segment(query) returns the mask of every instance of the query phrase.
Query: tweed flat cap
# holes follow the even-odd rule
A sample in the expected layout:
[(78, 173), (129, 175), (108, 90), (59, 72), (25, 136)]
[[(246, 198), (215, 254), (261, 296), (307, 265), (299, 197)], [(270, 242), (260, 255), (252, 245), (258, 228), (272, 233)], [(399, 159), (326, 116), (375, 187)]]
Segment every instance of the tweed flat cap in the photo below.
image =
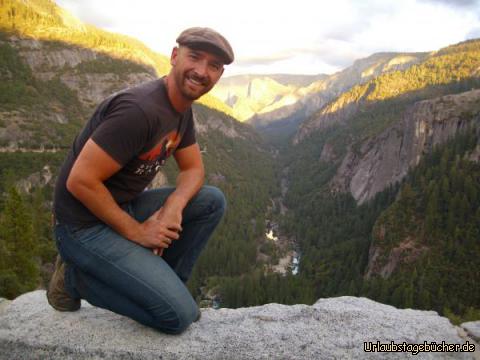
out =
[(229, 64), (233, 62), (234, 58), (234, 54), (231, 46), (227, 40), (220, 34), (211, 28), (193, 27), (183, 31), (176, 40), (178, 44), (213, 52), (221, 56), (225, 64)]

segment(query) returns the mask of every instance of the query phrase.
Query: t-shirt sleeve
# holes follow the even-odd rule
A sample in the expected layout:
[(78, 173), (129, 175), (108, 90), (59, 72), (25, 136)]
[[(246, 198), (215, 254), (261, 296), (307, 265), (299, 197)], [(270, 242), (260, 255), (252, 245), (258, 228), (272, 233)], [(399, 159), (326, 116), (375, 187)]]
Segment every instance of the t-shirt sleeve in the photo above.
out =
[(177, 148), (178, 149), (184, 148), (194, 144), (196, 141), (194, 122), (191, 110), (190, 111), (189, 116), (186, 118), (187, 122), (186, 129), (184, 134)]
[(100, 125), (96, 128), (91, 137), (94, 142), (98, 145), (122, 166), (124, 166), (130, 160), (141, 152), (148, 140), (149, 136), (149, 129), (148, 122), (142, 110), (136, 105), (130, 101), (118, 101), (115, 105), (114, 103)]

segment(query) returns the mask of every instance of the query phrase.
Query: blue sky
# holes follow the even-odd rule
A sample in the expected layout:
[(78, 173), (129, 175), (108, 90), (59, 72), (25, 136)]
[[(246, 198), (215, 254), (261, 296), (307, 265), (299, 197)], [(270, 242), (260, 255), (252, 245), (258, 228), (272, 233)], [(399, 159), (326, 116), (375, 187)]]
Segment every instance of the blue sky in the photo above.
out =
[(225, 76), (246, 73), (290, 73), (305, 74), (332, 73), (352, 64), (354, 60), (379, 52), (395, 51), (400, 52), (435, 51), (442, 47), (472, 38), (480, 38), (480, 0), (346, 0), (324, 1), (298, 0), (286, 2), (282, 1), (245, 0), (234, 2), (219, 0), (181, 0), (165, 2), (154, 0), (55, 0), (58, 4), (83, 21), (110, 31), (126, 34), (139, 39), (152, 49), (168, 56), (179, 33), (189, 26), (209, 26), (221, 32), (232, 43), (237, 60), (226, 69)]

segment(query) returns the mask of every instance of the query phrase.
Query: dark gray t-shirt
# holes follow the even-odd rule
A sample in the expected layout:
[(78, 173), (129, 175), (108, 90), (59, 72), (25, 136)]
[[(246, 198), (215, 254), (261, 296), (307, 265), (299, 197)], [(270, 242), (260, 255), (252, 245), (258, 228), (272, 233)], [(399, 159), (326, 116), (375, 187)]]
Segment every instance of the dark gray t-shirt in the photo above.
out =
[(71, 149), (60, 171), (55, 190), (54, 209), (56, 219), (60, 222), (81, 226), (88, 226), (101, 222), (90, 211), (67, 190), (66, 183), (72, 167), (86, 141), (90, 138), (122, 166), (120, 170), (104, 182), (116, 202), (121, 206), (134, 198), (147, 187), (166, 160), (176, 150), (196, 143), (191, 107), (185, 113), (178, 113), (170, 103), (163, 79), (158, 79), (122, 91), (111, 96), (102, 102), (75, 140)]

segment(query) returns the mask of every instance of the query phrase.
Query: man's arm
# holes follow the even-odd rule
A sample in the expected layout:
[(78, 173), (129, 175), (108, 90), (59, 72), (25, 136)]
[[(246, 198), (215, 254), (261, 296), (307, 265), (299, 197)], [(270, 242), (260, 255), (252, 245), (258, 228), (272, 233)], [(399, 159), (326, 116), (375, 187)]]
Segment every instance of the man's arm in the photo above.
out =
[(123, 236), (146, 247), (157, 248), (166, 248), (171, 243), (171, 239), (178, 239), (178, 232), (180, 228), (172, 224), (157, 219), (158, 212), (145, 222), (141, 224), (120, 208), (103, 182), (122, 168), (115, 160), (90, 138), (86, 143), (75, 162), (68, 177), (66, 185), (69, 192), (81, 202), (97, 217)]
[(203, 184), (204, 180), (204, 167), (199, 147), (197, 143), (175, 151), (174, 156), (180, 171), (176, 180), (176, 189), (168, 198), (159, 214), (159, 218), (170, 224), (171, 223), (181, 228), (182, 216), (182, 211), (190, 200), (199, 190)]

